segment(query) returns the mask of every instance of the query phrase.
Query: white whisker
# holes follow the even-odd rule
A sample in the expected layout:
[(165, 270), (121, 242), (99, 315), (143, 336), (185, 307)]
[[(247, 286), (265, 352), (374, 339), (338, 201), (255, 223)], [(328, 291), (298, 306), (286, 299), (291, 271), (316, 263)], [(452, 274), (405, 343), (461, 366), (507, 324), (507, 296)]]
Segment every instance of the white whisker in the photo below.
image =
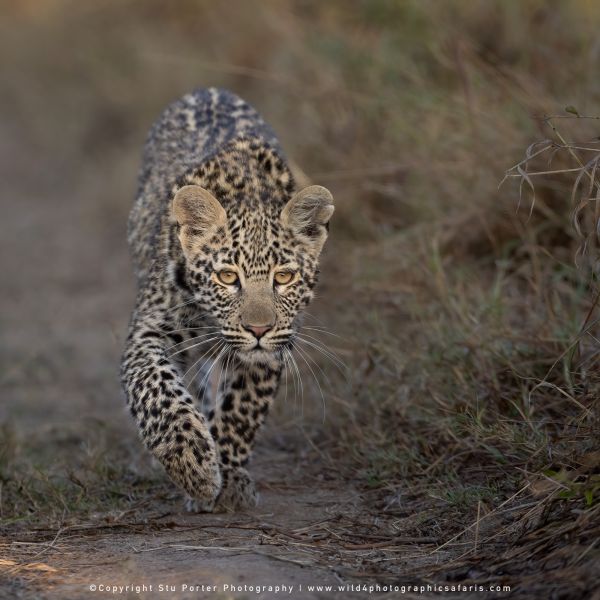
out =
[[(198, 336), (195, 336), (190, 338), (174, 344), (166, 348), (167, 351), (172, 349), (190, 342), (198, 342), (213, 335), (215, 335), (216, 331), (211, 331)], [(191, 348), (195, 346), (190, 346)], [(186, 349), (188, 348), (184, 348), (184, 350)]]
[(294, 388), (294, 403), (296, 404), (298, 397), (298, 391), (295, 373), (292, 368), (292, 364), (291, 359), (290, 352), (288, 348), (284, 348), (286, 359), (286, 366), (290, 371), (292, 375), (292, 381)]
[(171, 358), (179, 353), (187, 351), (210, 342), (214, 340), (221, 339), (221, 336), (217, 335), (219, 336), (212, 337), (214, 338), (205, 339), (193, 345), (179, 350), (169, 355), (169, 358)]
[[(188, 374), (204, 359), (204, 357), (211, 353), (214, 348), (219, 345), (219, 342), (216, 342), (210, 346), (209, 349), (204, 352), (187, 370), (183, 375), (183, 379), (185, 379)], [(207, 362), (209, 358), (207, 358), (205, 362)], [(194, 379), (193, 377), (192, 380)]]
[(203, 391), (201, 402), (204, 403), (206, 392), (207, 387), (210, 382), (209, 378), (211, 373), (217, 364), (218, 364), (221, 357), (228, 348), (227, 344), (223, 341), (221, 345), (217, 348), (219, 349), (210, 355), (209, 360), (213, 361), (210, 367), (204, 376), (199, 386)]
[(293, 366), (298, 380), (300, 390), (301, 412), (301, 416), (303, 420), (304, 414), (303, 407), (304, 397), (303, 384), (299, 368), (295, 359), (292, 353), (288, 349), (288, 353), (291, 360), (292, 366)]
[[(220, 369), (218, 377), (216, 384), (216, 401), (218, 401), (220, 392), (220, 384), (223, 373), (225, 366), (225, 357), (229, 357), (228, 356), (230, 350), (229, 345), (225, 344), (215, 362), (220, 362)], [(204, 389), (202, 400), (203, 405), (207, 387), (211, 382), (207, 382), (207, 385)]]
[(345, 341), (346, 339), (339, 335), (331, 332), (324, 329), (319, 328), (310, 326), (304, 326), (303, 325), (302, 330), (306, 330), (305, 329), (332, 336)]
[(311, 373), (318, 387), (322, 400), (322, 405), (323, 409), (322, 416), (322, 420), (323, 424), (325, 423), (326, 413), (326, 404), (324, 395), (320, 384), (317, 377), (307, 359), (305, 358), (304, 353), (299, 346), (295, 346), (296, 350), (298, 350), (300, 356), (304, 361)]
[(225, 368), (225, 372), (223, 388), (225, 390), (227, 390), (228, 380), (228, 371), (230, 363), (230, 361), (233, 355), (233, 351), (229, 347), (227, 357), (227, 362)]
[(331, 361), (340, 371), (343, 376), (347, 379), (349, 369), (345, 363), (334, 353), (332, 351), (306, 339), (300, 334), (298, 334), (296, 340), (313, 347), (320, 352)]

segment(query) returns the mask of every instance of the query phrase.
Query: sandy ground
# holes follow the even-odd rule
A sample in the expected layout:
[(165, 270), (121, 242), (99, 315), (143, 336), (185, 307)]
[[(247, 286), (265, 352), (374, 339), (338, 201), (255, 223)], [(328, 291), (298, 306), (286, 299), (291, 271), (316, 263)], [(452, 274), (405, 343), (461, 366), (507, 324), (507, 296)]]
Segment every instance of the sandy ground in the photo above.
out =
[[(290, 596), (304, 598), (318, 598), (324, 596), (308, 587), (314, 585), (337, 586), (353, 579), (347, 577), (348, 558), (359, 557), (361, 550), (352, 550), (350, 542), (338, 540), (329, 532), (343, 530), (355, 522), (360, 510), (360, 497), (336, 478), (328, 481), (327, 472), (311, 478), (305, 474), (320, 465), (303, 464), (288, 453), (264, 447), (257, 461), (255, 472), (260, 481), (261, 504), (255, 511), (230, 515), (193, 515), (170, 511), (178, 506), (176, 501), (118, 515), (112, 520), (67, 527), (59, 532), (31, 531), (28, 539), (35, 539), (36, 558), (33, 562), (31, 549), (25, 545), (20, 558), (35, 566), (11, 588), (19, 597), (84, 598), (113, 595), (101, 586), (146, 586), (143, 597), (193, 598), (204, 597), (256, 597), (256, 585), (268, 587), (259, 597), (272, 598)], [(137, 592), (122, 593), (123, 597), (137, 597)], [(232, 590), (231, 586), (248, 586), (247, 590)], [(268, 586), (281, 586), (281, 591), (269, 591)], [(19, 551), (13, 548), (13, 557), (19, 561)], [(26, 543), (28, 536), (21, 535), (18, 541)], [(48, 542), (39, 541), (46, 534)]]

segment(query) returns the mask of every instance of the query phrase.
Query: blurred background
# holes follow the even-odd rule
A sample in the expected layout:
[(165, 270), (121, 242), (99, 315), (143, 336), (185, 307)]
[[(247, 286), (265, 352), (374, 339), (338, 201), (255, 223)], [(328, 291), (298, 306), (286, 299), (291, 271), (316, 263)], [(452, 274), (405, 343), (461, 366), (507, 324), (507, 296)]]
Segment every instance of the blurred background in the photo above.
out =
[[(450, 533), (540, 476), (552, 483), (540, 493), (553, 502), (561, 488), (566, 514), (573, 508), (598, 511), (598, 330), (593, 278), (594, 240), (585, 245), (570, 221), (581, 195), (570, 196), (581, 166), (596, 157), (600, 121), (576, 116), (600, 116), (600, 4), (593, 1), (282, 0), (209, 2), (26, 0), (2, 3), (0, 26), (0, 132), (1, 228), (0, 367), (4, 514), (18, 519), (31, 514), (32, 499), (41, 498), (50, 481), (62, 499), (47, 507), (48, 518), (64, 509), (65, 498), (76, 498), (64, 473), (88, 464), (81, 475), (102, 503), (108, 494), (102, 475), (93, 475), (88, 463), (105, 460), (123, 481), (129, 464), (113, 456), (122, 446), (105, 442), (128, 423), (118, 382), (118, 364), (135, 289), (124, 235), (146, 132), (166, 104), (195, 87), (218, 86), (230, 89), (254, 105), (277, 132), (290, 158), (316, 183), (331, 188), (337, 207), (323, 263), (319, 298), (310, 311), (316, 322), (340, 337), (321, 337), (350, 371), (343, 378), (324, 354), (312, 356), (327, 377), (315, 369), (324, 397), (305, 366), (304, 399), (279, 405), (270, 429), (300, 426), (311, 442), (366, 488), (392, 493), (408, 480), (414, 494), (436, 499), (438, 526)], [(557, 143), (522, 168), (550, 173), (522, 181), (516, 168), (499, 188), (505, 172), (525, 158), (529, 145), (546, 138)]]

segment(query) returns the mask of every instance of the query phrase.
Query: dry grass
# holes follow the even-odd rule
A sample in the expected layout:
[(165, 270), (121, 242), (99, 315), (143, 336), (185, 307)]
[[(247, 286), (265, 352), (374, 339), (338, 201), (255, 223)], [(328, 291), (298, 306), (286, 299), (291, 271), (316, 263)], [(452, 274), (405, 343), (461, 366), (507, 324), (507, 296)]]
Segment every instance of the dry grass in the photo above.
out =
[[(347, 382), (324, 356), (315, 355), (326, 402), (327, 424), (320, 426), (319, 391), (307, 378), (304, 403), (311, 442), (360, 486), (383, 520), (380, 530), (344, 523), (348, 544), (392, 543), (399, 538), (429, 539), (414, 552), (421, 558), (402, 572), (422, 580), (507, 581), (525, 597), (582, 597), (599, 583), (600, 485), (597, 244), (600, 121), (596, 116), (600, 91), (597, 32), (600, 11), (593, 2), (353, 2), (306, 2), (216, 3), (187, 1), (176, 4), (132, 1), (78, 6), (64, 2), (33, 2), (14, 8), (0, 44), (5, 80), (1, 110), (15, 115), (25, 149), (39, 153), (43, 169), (56, 169), (84, 195), (101, 182), (108, 207), (101, 220), (124, 215), (143, 133), (163, 104), (195, 85), (223, 85), (251, 100), (274, 125), (289, 152), (315, 182), (331, 187), (338, 204), (315, 319), (344, 340), (316, 333), (351, 367)], [(120, 511), (154, 493), (151, 475), (131, 473), (129, 449), (95, 442), (91, 456), (74, 464), (67, 451), (64, 466), (34, 471), (36, 450), (22, 441), (11, 442), (5, 428), (2, 456), (2, 518), (59, 522), (63, 512), (81, 516), (113, 505)], [(385, 575), (389, 566), (374, 549), (363, 565), (366, 573)], [(66, 30), (75, 52), (63, 61), (63, 41)], [(58, 453), (60, 444), (49, 437), (42, 452)], [(24, 450), (11, 457), (15, 444)]]

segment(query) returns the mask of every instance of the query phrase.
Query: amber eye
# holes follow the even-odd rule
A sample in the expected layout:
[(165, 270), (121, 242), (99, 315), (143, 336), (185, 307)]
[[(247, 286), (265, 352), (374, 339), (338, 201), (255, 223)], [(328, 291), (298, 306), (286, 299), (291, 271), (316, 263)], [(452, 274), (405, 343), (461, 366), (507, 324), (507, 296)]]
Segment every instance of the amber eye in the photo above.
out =
[(280, 285), (285, 285), (290, 283), (294, 277), (294, 273), (290, 271), (275, 272), (274, 278), (275, 282)]
[(231, 285), (235, 284), (238, 280), (238, 276), (236, 272), (229, 270), (224, 270), (217, 273), (217, 277), (221, 283), (227, 285)]

